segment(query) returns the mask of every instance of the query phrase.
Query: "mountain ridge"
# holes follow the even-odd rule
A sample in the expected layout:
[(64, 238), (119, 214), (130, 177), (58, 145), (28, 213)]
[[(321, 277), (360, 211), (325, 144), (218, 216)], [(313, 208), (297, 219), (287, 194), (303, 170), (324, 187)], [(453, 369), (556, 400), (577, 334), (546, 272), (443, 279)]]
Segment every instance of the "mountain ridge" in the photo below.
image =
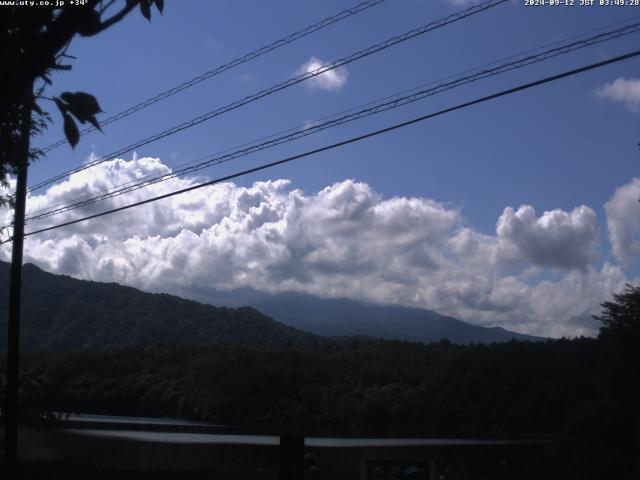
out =
[[(293, 292), (271, 295), (245, 289), (243, 294), (246, 306), (216, 306), (206, 301), (206, 295), (200, 295), (196, 301), (165, 293), (152, 293), (119, 284), (81, 280), (67, 276), (49, 273), (32, 264), (25, 264), (23, 278), (23, 300), (22, 345), (25, 350), (43, 350), (58, 351), (78, 349), (98, 349), (167, 343), (193, 344), (232, 343), (275, 345), (292, 344), (316, 344), (331, 341), (328, 337), (335, 337), (334, 341), (344, 341), (349, 338), (399, 340), (427, 343), (445, 339), (458, 344), (503, 342), (512, 340), (541, 340), (541, 338), (511, 332), (500, 327), (486, 328), (427, 310), (389, 305), (368, 304), (350, 299), (329, 299)], [(0, 293), (0, 345), (6, 344), (6, 316), (8, 299), (9, 263), (0, 262), (0, 284), (5, 286)]]
[[(135, 288), (117, 284), (80, 280), (68, 276), (49, 273), (32, 264), (25, 264), (23, 272), (21, 343), (24, 350), (39, 350), (58, 351), (78, 349), (97, 349), (168, 343), (197, 344), (233, 342), (249, 344), (279, 345), (293, 343), (311, 344), (324, 340), (317, 336), (279, 323), (251, 307), (229, 308), (209, 305), (163, 293), (148, 293)], [(8, 300), (9, 263), (0, 262), (0, 285), (5, 286), (0, 293), (0, 345), (5, 345)]]

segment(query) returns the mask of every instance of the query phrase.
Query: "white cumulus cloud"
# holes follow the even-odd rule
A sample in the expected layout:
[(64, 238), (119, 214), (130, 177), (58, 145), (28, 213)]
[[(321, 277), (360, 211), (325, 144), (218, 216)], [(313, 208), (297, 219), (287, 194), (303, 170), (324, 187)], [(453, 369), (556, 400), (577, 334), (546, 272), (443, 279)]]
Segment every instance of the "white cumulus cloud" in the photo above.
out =
[(623, 78), (619, 78), (611, 82), (606, 84), (596, 89), (595, 94), (600, 97), (607, 98), (616, 102), (623, 103), (633, 112), (640, 112), (640, 79), (636, 79), (632, 78), (628, 79)]
[[(591, 263), (596, 233), (595, 213), (585, 205), (570, 212), (556, 210), (537, 216), (531, 205), (505, 209), (498, 222), (495, 234), (484, 234), (467, 226), (459, 208), (424, 197), (384, 197), (365, 183), (347, 179), (310, 194), (294, 188), (288, 180), (273, 180), (242, 187), (229, 182), (211, 186), (118, 213), (26, 238), (25, 259), (50, 271), (98, 281), (113, 281), (152, 291), (162, 291), (202, 299), (214, 291), (250, 288), (265, 292), (299, 291), (326, 297), (342, 297), (428, 308), (483, 325), (497, 325), (528, 333), (559, 336), (594, 333), (597, 326), (589, 315), (599, 312), (599, 304), (624, 287), (628, 280), (620, 266), (606, 264), (600, 268)], [(41, 194), (29, 196), (28, 210), (32, 212), (148, 175), (169, 173), (170, 169), (158, 159), (142, 158), (130, 161), (114, 160), (75, 174)], [(45, 220), (29, 222), (27, 230), (45, 227), (193, 185), (198, 178), (170, 180), (97, 205), (87, 206)], [(0, 248), (0, 258), (8, 261), (10, 249), (5, 245)], [(11, 213), (0, 209), (0, 219), (7, 223)]]
[(346, 83), (349, 75), (347, 68), (343, 66), (335, 68), (330, 70), (323, 68), (324, 62), (312, 55), (309, 61), (303, 64), (296, 72), (298, 75), (308, 73), (323, 72), (305, 81), (309, 87), (328, 91), (340, 91)]
[(636, 258), (640, 257), (640, 204), (638, 200), (640, 199), (640, 179), (636, 178), (629, 183), (617, 189), (612, 197), (605, 205), (609, 235), (609, 239), (612, 247), (613, 254), (622, 262), (627, 263), (635, 256)]
[(598, 234), (597, 219), (595, 212), (588, 207), (583, 205), (570, 212), (560, 210), (546, 211), (538, 218), (533, 207), (525, 205), (515, 210), (508, 206), (499, 218), (496, 229), (499, 237), (509, 241), (519, 250), (523, 257), (537, 265), (562, 268), (586, 268), (595, 258), (595, 248)]

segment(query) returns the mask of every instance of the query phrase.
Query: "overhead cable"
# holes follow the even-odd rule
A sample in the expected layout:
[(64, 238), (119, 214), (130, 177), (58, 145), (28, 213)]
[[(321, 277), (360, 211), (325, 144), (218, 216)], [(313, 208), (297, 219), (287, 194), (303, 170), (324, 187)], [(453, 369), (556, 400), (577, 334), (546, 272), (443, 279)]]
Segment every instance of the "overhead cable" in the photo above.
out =
[(333, 62), (323, 65), (312, 71), (303, 73), (251, 95), (199, 116), (115, 151), (105, 156), (50, 178), (29, 188), (29, 192), (45, 187), (71, 174), (80, 172), (115, 158), (138, 148), (197, 125), (245, 105), (300, 83), (304, 81), (399, 44), (426, 33), (487, 10), (509, 1), (510, 0), (489, 0), (404, 33), (349, 55)]
[[(566, 71), (489, 95), (432, 113), (421, 116), (377, 130), (322, 147), (238, 172), (215, 179), (141, 201), (95, 214), (25, 233), (25, 237), (69, 226), (168, 198), (260, 171), (333, 149), (357, 142), (415, 124), (436, 117), (528, 89), (602, 67), (640, 56), (640, 50), (636, 50), (629, 53), (621, 55), (602, 61)], [(0, 243), (1, 244), (11, 242), (12, 237)]]
[[(240, 65), (246, 63), (267, 53), (294, 42), (340, 21), (364, 11), (387, 0), (367, 0), (327, 18), (262, 47), (190, 79), (111, 116), (100, 120), (100, 125), (103, 127), (127, 117), (149, 106), (166, 99), (202, 82)], [(67, 139), (61, 139), (41, 149), (42, 153), (46, 153), (58, 147), (67, 143)], [(90, 126), (80, 131), (81, 136), (96, 130), (94, 126)]]
[(191, 164), (164, 174), (153, 174), (110, 189), (32, 212), (27, 216), (27, 220), (39, 220), (129, 193), (154, 184), (191, 173), (288, 142), (340, 125), (403, 106), (463, 85), (537, 63), (590, 46), (621, 37), (640, 31), (640, 22), (570, 43), (490, 68), (482, 68), (471, 74), (464, 75), (453, 80), (430, 88), (416, 91), (333, 119), (301, 127), (294, 131), (227, 153), (209, 155)]

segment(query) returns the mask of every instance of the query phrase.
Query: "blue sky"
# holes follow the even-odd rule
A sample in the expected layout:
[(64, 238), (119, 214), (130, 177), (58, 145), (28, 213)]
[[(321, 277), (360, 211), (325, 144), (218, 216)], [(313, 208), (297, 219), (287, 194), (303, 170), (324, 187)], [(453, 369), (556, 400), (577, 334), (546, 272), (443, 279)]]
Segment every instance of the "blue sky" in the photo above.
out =
[[(635, 59), (457, 112), (331, 152), (236, 180), (234, 187), (252, 189), (255, 181), (285, 179), (291, 182), (267, 193), (276, 196), (299, 189), (303, 202), (313, 203), (324, 189), (335, 187), (357, 203), (363, 194), (383, 210), (395, 197), (433, 202), (442, 218), (455, 214), (440, 248), (430, 254), (439, 271), (450, 267), (451, 243), (470, 231), (475, 242), (512, 243), (496, 254), (501, 260), (474, 270), (460, 285), (446, 292), (423, 294), (424, 284), (380, 279), (395, 260), (380, 264), (365, 288), (343, 271), (338, 278), (282, 274), (279, 290), (298, 289), (321, 295), (345, 295), (366, 300), (402, 303), (432, 308), (483, 324), (496, 324), (533, 333), (560, 335), (594, 332), (586, 319), (608, 292), (639, 276), (634, 233), (638, 213), (628, 200), (640, 186), (633, 183), (639, 160), (640, 60)], [(137, 158), (158, 158), (160, 163), (136, 168), (167, 168), (503, 58), (640, 15), (640, 9), (631, 7), (525, 7), (523, 1), (513, 1), (358, 61), (320, 84), (304, 83), (137, 150)], [(266, 1), (168, 2), (163, 17), (155, 12), (150, 24), (137, 12), (96, 39), (76, 39), (68, 52), (76, 56), (72, 71), (57, 74), (48, 94), (79, 90), (93, 92), (107, 114), (112, 114), (170, 87), (352, 5), (349, 1)], [(461, 0), (391, 0), (225, 73), (132, 116), (82, 138), (75, 151), (65, 144), (30, 169), (30, 185), (79, 165), (93, 155), (102, 156), (128, 144), (291, 77), (313, 59), (328, 62), (461, 9), (472, 2)], [(627, 37), (454, 90), (417, 103), (201, 172), (199, 176), (211, 178), (340, 140), (564, 70), (628, 52), (638, 45), (638, 33)], [(148, 274), (148, 278), (111, 270), (52, 260), (64, 255), (44, 239), (34, 240), (31, 259), (52, 270), (85, 278), (120, 281), (144, 288), (189, 294), (189, 287), (240, 287), (241, 281), (226, 283), (200, 273), (175, 285)], [(574, 309), (546, 311), (547, 294), (567, 282), (581, 285)], [(61, 121), (54, 111), (55, 125), (34, 143), (43, 147), (61, 137)], [(70, 180), (33, 201), (45, 206), (68, 185), (75, 185), (66, 195), (84, 191)], [(88, 227), (47, 239), (73, 238), (91, 245), (86, 236), (105, 235)], [(221, 226), (221, 216), (188, 232), (198, 235)], [(153, 237), (143, 228), (120, 240), (125, 243)], [(528, 297), (527, 306), (496, 299), (519, 293)], [(491, 283), (479, 292), (468, 290), (475, 276)], [(521, 282), (507, 294), (493, 287), (498, 282)], [(564, 214), (557, 229), (549, 227), (554, 209)], [(89, 192), (96, 187), (86, 175), (77, 181)], [(362, 254), (351, 247), (342, 266)], [(177, 238), (184, 226), (167, 230), (167, 238)], [(616, 227), (619, 248), (615, 252), (610, 237)], [(112, 264), (131, 268), (130, 256)], [(258, 290), (272, 284), (266, 279), (264, 284), (247, 283)], [(91, 262), (107, 261), (94, 250)], [(122, 169), (134, 168), (127, 153)], [(451, 295), (452, 303), (441, 300), (442, 295)], [(591, 212), (573, 210), (585, 205)], [(460, 256), (456, 269), (466, 265)], [(454, 299), (468, 294), (476, 299)], [(396, 252), (400, 257), (413, 246)]]

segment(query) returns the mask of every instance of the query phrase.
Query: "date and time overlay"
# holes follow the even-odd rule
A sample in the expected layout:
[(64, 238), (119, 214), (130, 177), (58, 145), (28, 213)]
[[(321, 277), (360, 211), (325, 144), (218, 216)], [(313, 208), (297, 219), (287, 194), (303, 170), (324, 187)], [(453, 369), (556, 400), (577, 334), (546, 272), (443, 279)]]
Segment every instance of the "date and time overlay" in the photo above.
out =
[[(602, 7), (640, 7), (640, 0), (518, 0), (524, 7), (581, 7), (585, 8)], [(0, 0), (0, 6), (49, 7), (83, 6), (89, 3), (88, 0)]]
[(640, 7), (640, 0), (522, 0), (522, 4), (526, 7), (607, 7), (624, 6), (635, 7)]

